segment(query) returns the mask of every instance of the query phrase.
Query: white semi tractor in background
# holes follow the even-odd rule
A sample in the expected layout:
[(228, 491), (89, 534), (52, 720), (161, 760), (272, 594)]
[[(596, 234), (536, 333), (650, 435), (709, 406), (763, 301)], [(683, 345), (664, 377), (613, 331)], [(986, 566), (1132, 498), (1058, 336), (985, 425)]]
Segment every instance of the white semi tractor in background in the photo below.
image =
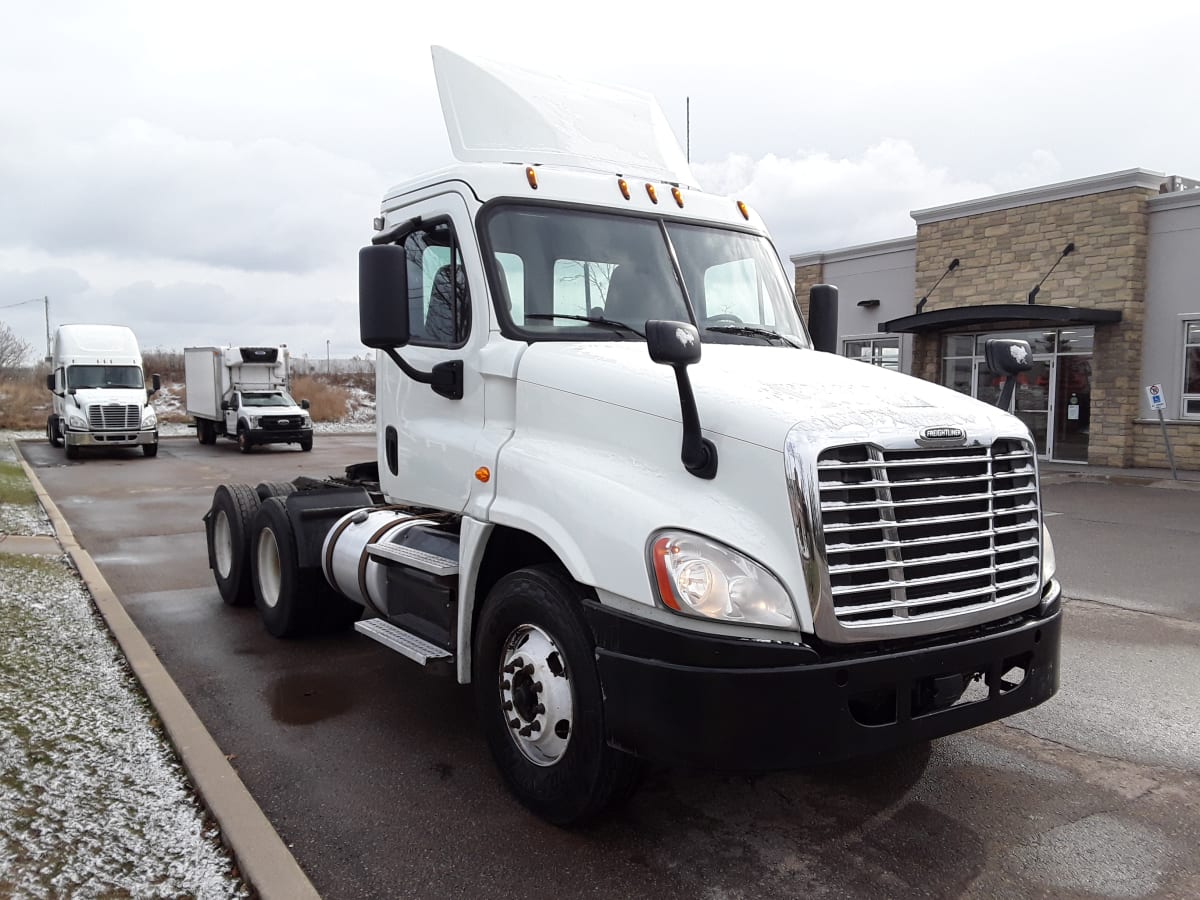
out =
[[(515, 796), (545, 819), (562, 824), (592, 817), (633, 788), (641, 759), (733, 769), (776, 769), (869, 754), (969, 728), (1041, 704), (1058, 689), (1061, 611), (1053, 548), (1043, 527), (1035, 444), (1019, 419), (945, 388), (828, 353), (836, 333), (836, 288), (815, 289), (807, 331), (797, 312), (789, 278), (760, 218), (744, 203), (700, 191), (655, 102), (644, 95), (595, 88), (560, 97), (562, 82), (433, 51), (451, 144), (462, 163), (387, 192), (372, 244), (359, 253), (362, 343), (377, 350), (378, 457), (334, 479), (217, 487), (206, 521), (209, 561), (224, 601), (256, 604), (270, 633), (283, 637), (349, 625), (422, 665), (447, 665), (473, 692), (492, 755)], [(510, 145), (509, 135), (536, 136), (536, 150)]]
[(297, 443), (303, 451), (311, 451), (313, 444), (313, 429), (307, 400), (296, 402), (289, 392), (289, 357), (286, 345), (265, 347), (185, 347), (186, 412), (193, 417), (200, 444), (213, 444), (220, 435), (235, 440), (243, 454), (257, 445), (283, 443)]
[(133, 330), (120, 324), (62, 324), (55, 332), (46, 384), (53, 396), (51, 414), (47, 417), (46, 434), (51, 446), (64, 447), (67, 459), (77, 459), (84, 447), (141, 447), (145, 457), (157, 456), (159, 435), (156, 414), (148, 399), (161, 387), (160, 375), (153, 375), (151, 388), (147, 389), (140, 350)]

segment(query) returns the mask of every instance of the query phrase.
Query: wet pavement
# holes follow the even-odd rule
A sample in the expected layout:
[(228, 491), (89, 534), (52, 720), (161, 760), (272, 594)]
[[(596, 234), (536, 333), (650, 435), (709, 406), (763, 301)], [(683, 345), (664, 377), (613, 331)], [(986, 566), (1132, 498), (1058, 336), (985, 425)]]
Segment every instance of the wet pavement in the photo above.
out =
[(157, 460), (119, 451), (71, 462), (44, 444), (24, 444), (22, 449), (71, 526), (318, 889), (327, 897), (696, 897), (1021, 896), (1193, 897), (1200, 891), (1200, 602), (1192, 574), (1200, 533), (1200, 500), (1194, 492), (1070, 481), (1045, 487), (1045, 504), (1068, 595), (1065, 629), (1062, 690), (1050, 703), (1020, 716), (883, 758), (808, 771), (751, 778), (681, 770), (654, 769), (627, 809), (589, 830), (563, 831), (536, 820), (509, 798), (490, 763), (467, 690), (357, 635), (281, 642), (267, 636), (254, 611), (223, 606), (207, 568), (201, 518), (219, 481), (254, 482), (333, 473), (374, 455), (374, 436), (321, 436), (311, 454), (280, 446), (241, 456), (231, 444), (202, 447), (194, 440), (164, 440)]

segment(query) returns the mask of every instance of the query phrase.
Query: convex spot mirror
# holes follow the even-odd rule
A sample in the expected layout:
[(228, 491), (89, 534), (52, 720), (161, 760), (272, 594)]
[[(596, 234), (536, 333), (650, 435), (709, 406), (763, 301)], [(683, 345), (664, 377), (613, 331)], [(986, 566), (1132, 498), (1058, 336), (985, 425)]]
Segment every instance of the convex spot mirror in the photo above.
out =
[(985, 344), (985, 360), (990, 371), (994, 374), (1014, 375), (1030, 370), (1033, 364), (1032, 352), (1028, 341), (1013, 339), (988, 339)]
[(701, 357), (701, 345), (698, 330), (688, 322), (665, 320), (651, 320), (646, 322), (646, 337), (650, 356), (653, 362), (675, 366), (687, 366), (698, 362)]
[(361, 248), (359, 255), (359, 305), (361, 342), (367, 347), (385, 350), (405, 346), (410, 338), (407, 273), (407, 254), (403, 247), (395, 244), (381, 244)]

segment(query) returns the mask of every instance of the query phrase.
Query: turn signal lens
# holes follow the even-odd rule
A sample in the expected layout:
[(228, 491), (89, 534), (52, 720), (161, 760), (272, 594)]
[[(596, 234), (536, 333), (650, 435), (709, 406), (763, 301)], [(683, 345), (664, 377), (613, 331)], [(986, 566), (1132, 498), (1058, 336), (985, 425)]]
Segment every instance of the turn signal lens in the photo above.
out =
[(672, 195), (679, 208), (683, 208), (684, 204), (682, 193), (678, 187), (672, 187)]
[(646, 189), (647, 193), (652, 203), (657, 204), (658, 202), (657, 192), (655, 186), (652, 184), (646, 183)]
[(618, 179), (618, 186), (625, 200), (630, 200), (631, 194), (629, 186), (626, 180), (622, 178), (623, 179)]
[(749, 221), (749, 211), (747, 206), (744, 202), (739, 200), (737, 203), (737, 207), (739, 211), (742, 215), (745, 220)]
[(538, 181), (536, 172), (533, 166), (528, 166), (526, 169), (527, 180), (531, 188), (535, 190), (538, 189)]
[(482, 483), (489, 483), (491, 475), (490, 470), (486, 467), (479, 467), (475, 472), (475, 478)]

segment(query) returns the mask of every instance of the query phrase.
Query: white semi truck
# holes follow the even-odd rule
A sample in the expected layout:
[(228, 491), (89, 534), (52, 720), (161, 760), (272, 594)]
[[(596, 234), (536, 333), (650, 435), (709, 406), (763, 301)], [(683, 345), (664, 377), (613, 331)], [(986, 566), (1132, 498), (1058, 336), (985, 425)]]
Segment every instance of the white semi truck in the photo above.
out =
[(161, 386), (160, 375), (153, 375), (151, 388), (147, 389), (138, 342), (132, 330), (122, 324), (62, 324), (55, 332), (51, 355), (51, 368), (46, 383), (53, 396), (51, 414), (47, 417), (46, 437), (53, 446), (64, 447), (67, 459), (77, 459), (84, 447), (141, 447), (145, 457), (156, 457), (158, 449), (158, 425), (155, 410), (148, 400)]
[(549, 821), (568, 824), (594, 816), (633, 788), (641, 759), (762, 771), (864, 755), (952, 733), (1033, 707), (1057, 691), (1061, 612), (1053, 549), (1042, 524), (1035, 444), (1020, 420), (945, 388), (828, 353), (836, 330), (836, 289), (815, 289), (808, 330), (799, 318), (789, 279), (759, 217), (744, 203), (700, 191), (652, 99), (598, 87), (556, 97), (562, 83), (433, 51), (451, 143), (462, 164), (394, 188), (385, 195), (372, 244), (359, 252), (362, 343), (377, 350), (378, 458), (325, 481), (218, 486), (206, 520), (210, 565), (226, 603), (256, 603), (270, 634), (283, 637), (349, 625), (420, 664), (446, 666), (472, 691), (495, 763), (517, 798)]
[(303, 451), (311, 451), (313, 444), (313, 429), (307, 400), (296, 402), (289, 393), (289, 359), (286, 345), (265, 347), (185, 347), (186, 412), (193, 417), (200, 444), (213, 444), (220, 435), (235, 440), (243, 454), (258, 445), (278, 443), (297, 443)]

